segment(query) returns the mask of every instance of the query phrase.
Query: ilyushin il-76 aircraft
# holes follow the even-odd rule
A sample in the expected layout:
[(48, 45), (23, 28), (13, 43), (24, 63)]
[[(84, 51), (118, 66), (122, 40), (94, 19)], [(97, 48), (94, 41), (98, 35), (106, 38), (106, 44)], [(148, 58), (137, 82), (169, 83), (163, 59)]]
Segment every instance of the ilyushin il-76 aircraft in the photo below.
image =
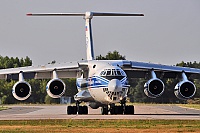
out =
[[(127, 106), (126, 102), (128, 90), (130, 86), (128, 80), (131, 78), (147, 78), (147, 81), (144, 85), (144, 92), (148, 97), (153, 98), (159, 97), (164, 93), (165, 85), (161, 79), (166, 78), (179, 78), (180, 80), (174, 88), (174, 93), (177, 98), (186, 100), (191, 98), (195, 95), (196, 89), (194, 83), (189, 80), (190, 75), (200, 75), (200, 69), (189, 68), (185, 67), (169, 66), (165, 65), (148, 63), (125, 60), (95, 60), (94, 55), (91, 21), (93, 17), (104, 16), (112, 17), (110, 16), (132, 16), (141, 17), (145, 14), (135, 13), (137, 14), (127, 13), (112, 13), (90, 12), (84, 13), (28, 13), (27, 16), (81, 16), (85, 19), (86, 48), (87, 60), (82, 60), (77, 62), (61, 63), (50, 64), (42, 66), (33, 66), (14, 68), (0, 70), (0, 79), (17, 79), (18, 81), (13, 85), (12, 92), (13, 96), (18, 100), (26, 100), (31, 94), (32, 89), (30, 85), (25, 79), (51, 79), (46, 86), (46, 90), (48, 95), (53, 98), (60, 98), (65, 93), (66, 87), (65, 83), (60, 79), (65, 78), (77, 78), (76, 82), (78, 93), (74, 97), (77, 105), (71, 106), (67, 106), (67, 114), (88, 114), (88, 105), (93, 109), (101, 108), (101, 115), (114, 114), (134, 114), (134, 106)], [(83, 102), (88, 103), (86, 107), (79, 104)]]

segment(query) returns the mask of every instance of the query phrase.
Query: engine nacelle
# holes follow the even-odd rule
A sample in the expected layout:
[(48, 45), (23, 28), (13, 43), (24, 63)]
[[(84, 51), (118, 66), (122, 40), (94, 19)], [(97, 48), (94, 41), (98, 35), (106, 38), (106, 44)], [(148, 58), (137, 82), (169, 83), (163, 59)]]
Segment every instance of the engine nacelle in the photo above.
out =
[(176, 86), (175, 85), (174, 92), (177, 98), (184, 100), (186, 100), (193, 97), (195, 95), (196, 89), (195, 85), (190, 81), (183, 81), (179, 82)]
[(156, 78), (155, 79), (151, 79), (145, 83), (144, 88), (144, 92), (148, 97), (152, 98), (156, 98), (160, 96), (164, 93), (164, 84), (160, 79)]
[(59, 78), (55, 78), (51, 80), (47, 83), (46, 90), (48, 95), (53, 98), (59, 98), (65, 93), (66, 87), (65, 83), (60, 79)]
[(19, 82), (15, 83), (12, 89), (12, 93), (13, 95), (17, 100), (22, 100), (20, 101), (25, 100), (31, 95), (31, 87), (29, 83), (25, 81), (17, 81)]

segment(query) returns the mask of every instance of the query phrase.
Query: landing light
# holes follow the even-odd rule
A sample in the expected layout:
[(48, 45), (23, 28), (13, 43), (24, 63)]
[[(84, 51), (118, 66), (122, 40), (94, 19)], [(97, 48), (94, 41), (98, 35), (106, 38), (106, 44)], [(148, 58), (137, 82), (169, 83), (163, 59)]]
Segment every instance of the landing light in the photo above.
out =
[(124, 98), (121, 97), (118, 99), (122, 100)]

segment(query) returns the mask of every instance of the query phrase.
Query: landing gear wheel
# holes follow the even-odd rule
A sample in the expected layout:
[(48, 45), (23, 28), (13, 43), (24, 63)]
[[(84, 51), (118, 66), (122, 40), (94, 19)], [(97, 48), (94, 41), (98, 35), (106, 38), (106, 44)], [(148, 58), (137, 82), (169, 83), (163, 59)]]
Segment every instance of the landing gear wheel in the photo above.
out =
[(121, 106), (115, 106), (115, 104), (110, 104), (110, 109), (109, 110), (111, 115), (118, 115), (116, 114), (124, 115), (122, 114), (127, 115), (133, 115), (134, 113), (134, 106), (132, 105), (127, 106), (126, 103), (126, 98), (122, 99), (120, 102)]
[(78, 101), (76, 101), (76, 106), (68, 106), (67, 109), (67, 113), (68, 115), (72, 115), (73, 113), (73, 115), (80, 114), (88, 114), (88, 107), (86, 106), (79, 106), (80, 102)]
[(72, 114), (72, 106), (68, 106), (67, 109), (67, 114), (70, 114), (68, 115)]
[(86, 106), (83, 107), (84, 113), (84, 114), (88, 114), (88, 107)]
[(67, 109), (67, 113), (68, 115), (77, 114), (77, 107), (75, 106), (68, 106)]
[(133, 115), (134, 113), (134, 106), (130, 105), (131, 106), (125, 106), (124, 114), (127, 115)]
[(103, 106), (101, 109), (101, 114), (104, 115), (108, 115), (108, 106)]
[(110, 109), (110, 113), (111, 115), (115, 115), (119, 114), (123, 115), (123, 106), (115, 106)]
[(123, 110), (123, 106), (116, 106), (114, 107), (118, 109), (116, 109), (116, 114), (121, 114), (122, 116), (124, 111)]
[(79, 109), (78, 114), (88, 114), (88, 107), (86, 106), (79, 106)]

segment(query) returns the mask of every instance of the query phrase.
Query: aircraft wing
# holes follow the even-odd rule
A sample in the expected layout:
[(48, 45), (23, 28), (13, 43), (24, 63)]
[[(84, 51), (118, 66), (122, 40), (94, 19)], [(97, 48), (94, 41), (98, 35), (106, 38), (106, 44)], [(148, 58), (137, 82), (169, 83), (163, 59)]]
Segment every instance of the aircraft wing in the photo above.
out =
[(52, 78), (53, 71), (56, 70), (57, 74), (59, 78), (75, 78), (81, 73), (82, 69), (87, 68), (85, 67), (87, 63), (71, 62), (67, 62), (65, 63), (61, 63), (49, 64), (41, 66), (34, 66), (22, 67), (5, 69), (1, 69), (0, 72), (0, 79), (12, 79), (17, 80), (19, 77), (19, 73), (22, 72), (25, 79), (47, 79)]
[(194, 68), (185, 67), (173, 66), (158, 64), (148, 63), (132, 61), (122, 61), (123, 63), (121, 65), (123, 69), (124, 70), (125, 70), (129, 78), (142, 78), (146, 76), (151, 70), (153, 70), (155, 71), (157, 76), (163, 78), (175, 78), (180, 75), (181, 75), (182, 72), (185, 72), (187, 76), (195, 75), (193, 77), (200, 75), (200, 69)]

